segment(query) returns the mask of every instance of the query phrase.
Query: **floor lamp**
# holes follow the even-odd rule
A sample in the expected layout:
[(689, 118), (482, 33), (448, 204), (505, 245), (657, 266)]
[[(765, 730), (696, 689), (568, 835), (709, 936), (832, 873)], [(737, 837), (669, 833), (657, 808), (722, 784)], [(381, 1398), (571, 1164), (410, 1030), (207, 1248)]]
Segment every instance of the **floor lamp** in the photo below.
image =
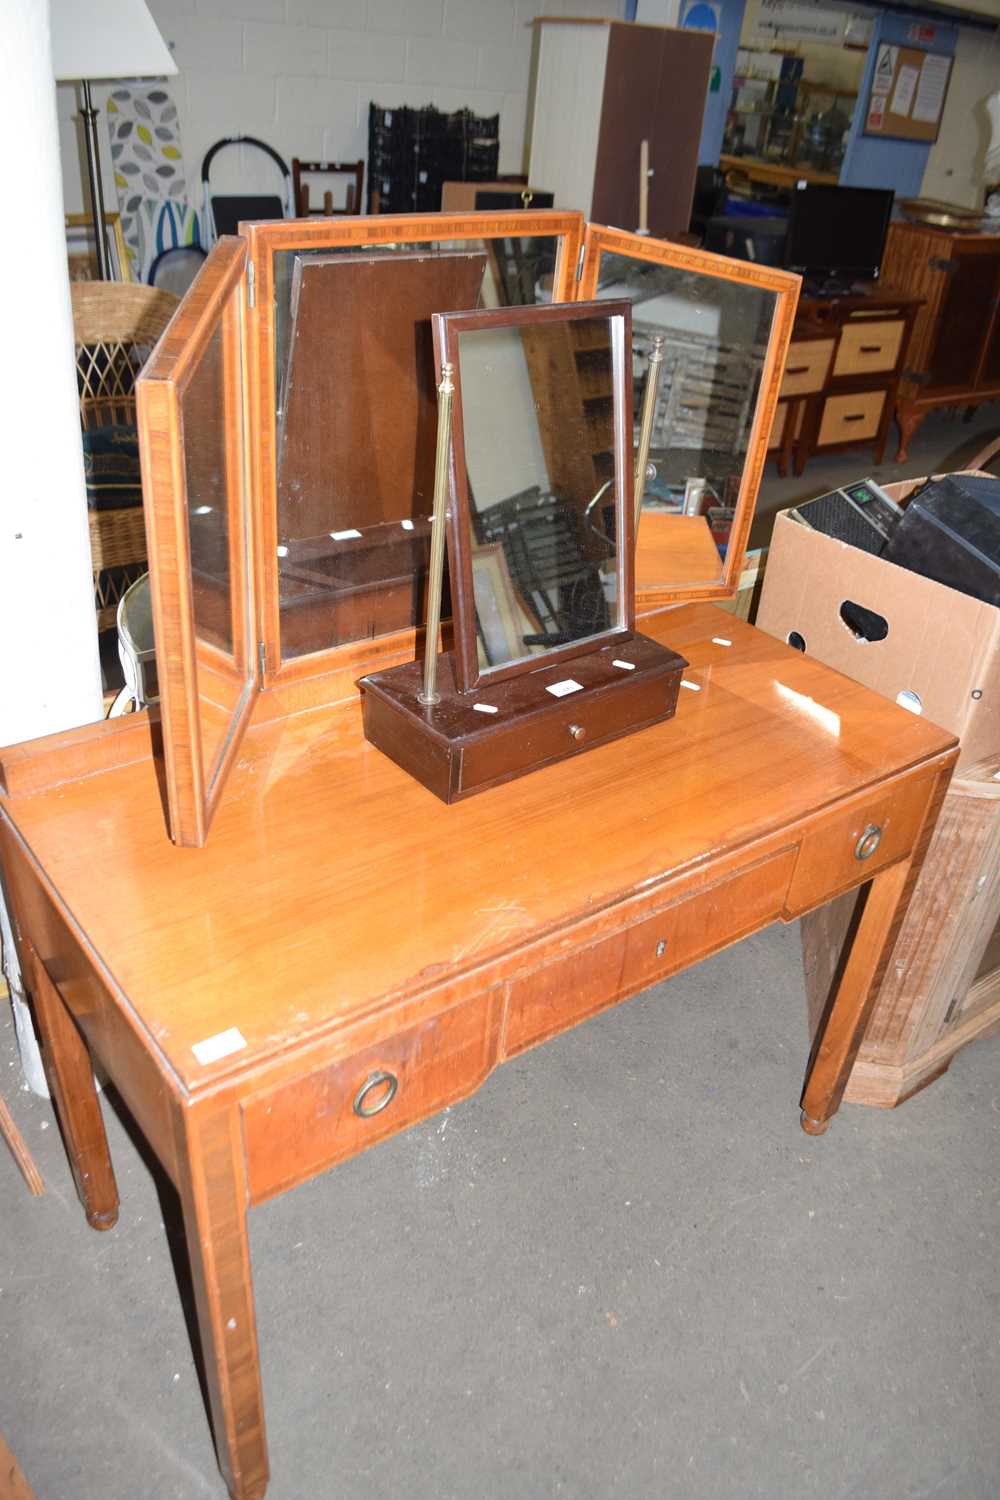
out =
[(105, 217), (98, 135), (98, 114), (91, 97), (91, 81), (99, 79), (146, 78), (178, 73), (178, 69), (143, 0), (50, 0), (50, 15), (53, 68), (56, 81), (81, 81), (88, 171), (99, 280), (109, 280)]

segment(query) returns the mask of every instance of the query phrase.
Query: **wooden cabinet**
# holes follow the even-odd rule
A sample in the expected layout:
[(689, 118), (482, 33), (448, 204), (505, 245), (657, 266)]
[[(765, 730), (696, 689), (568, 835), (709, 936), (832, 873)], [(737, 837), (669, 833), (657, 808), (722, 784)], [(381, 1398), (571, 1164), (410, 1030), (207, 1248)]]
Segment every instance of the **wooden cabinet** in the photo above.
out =
[(872, 288), (869, 292), (841, 297), (805, 297), (800, 301), (769, 447), (776, 453), (780, 473), (785, 474), (791, 458), (799, 475), (814, 452), (874, 445), (876, 462), (881, 462), (912, 328), (921, 305), (918, 297), (892, 289)]
[[(606, 21), (566, 20), (542, 17), (535, 22), (538, 60), (533, 105), (529, 181), (545, 183), (555, 194), (555, 206), (582, 210), (585, 215), (629, 230), (644, 227), (657, 236), (685, 233), (689, 226), (703, 114), (714, 40), (710, 33)], [(642, 141), (648, 147), (648, 223), (642, 224), (640, 197), (640, 162)]]
[(909, 442), (928, 410), (942, 406), (971, 407), (1000, 396), (1000, 234), (968, 234), (905, 223), (891, 224), (881, 272), (892, 285), (922, 299), (901, 374), (896, 406), (901, 441), (896, 461), (905, 460)]

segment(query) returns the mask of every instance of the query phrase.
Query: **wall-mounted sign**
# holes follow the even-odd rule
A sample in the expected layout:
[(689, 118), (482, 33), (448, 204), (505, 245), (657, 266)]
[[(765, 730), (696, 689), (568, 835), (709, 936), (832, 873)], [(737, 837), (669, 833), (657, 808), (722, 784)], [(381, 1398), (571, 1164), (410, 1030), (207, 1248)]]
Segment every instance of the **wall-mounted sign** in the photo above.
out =
[(915, 23), (908, 28), (907, 41), (921, 45), (928, 46), (934, 42), (936, 35), (936, 28), (933, 24)]
[(800, 40), (838, 44), (843, 41), (847, 17), (844, 12), (797, 0), (760, 0), (755, 26), (756, 31), (785, 41)]
[(882, 44), (877, 52), (864, 128), (865, 134), (931, 143), (937, 139), (953, 60), (950, 56), (913, 48)]
[(680, 24), (683, 28), (704, 30), (718, 33), (720, 29), (720, 5), (717, 0), (682, 0), (680, 16)]

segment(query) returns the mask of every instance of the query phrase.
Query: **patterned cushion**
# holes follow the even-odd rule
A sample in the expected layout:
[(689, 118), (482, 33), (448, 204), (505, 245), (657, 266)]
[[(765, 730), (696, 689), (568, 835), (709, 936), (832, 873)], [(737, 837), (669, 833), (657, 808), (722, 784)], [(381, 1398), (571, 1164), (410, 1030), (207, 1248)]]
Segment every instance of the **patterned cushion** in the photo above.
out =
[(142, 495), (138, 440), (136, 428), (128, 425), (109, 425), (82, 432), (88, 508), (97, 511), (142, 506)]

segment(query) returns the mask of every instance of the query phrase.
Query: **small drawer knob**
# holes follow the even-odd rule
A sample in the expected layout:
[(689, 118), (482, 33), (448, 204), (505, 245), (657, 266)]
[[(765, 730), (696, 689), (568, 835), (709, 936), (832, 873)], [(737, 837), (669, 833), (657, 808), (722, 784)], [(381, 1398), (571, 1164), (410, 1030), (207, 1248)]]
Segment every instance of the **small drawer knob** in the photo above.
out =
[(371, 1073), (356, 1094), (353, 1103), (353, 1110), (360, 1118), (369, 1118), (378, 1114), (390, 1104), (398, 1089), (398, 1079), (390, 1072), (381, 1070)]
[(586, 736), (586, 730), (584, 726), (577, 724), (571, 724), (568, 726), (570, 734), (575, 741), (582, 741)]
[(858, 839), (854, 851), (856, 859), (860, 861), (865, 861), (873, 855), (879, 846), (882, 835), (882, 828), (876, 825), (869, 825)]

